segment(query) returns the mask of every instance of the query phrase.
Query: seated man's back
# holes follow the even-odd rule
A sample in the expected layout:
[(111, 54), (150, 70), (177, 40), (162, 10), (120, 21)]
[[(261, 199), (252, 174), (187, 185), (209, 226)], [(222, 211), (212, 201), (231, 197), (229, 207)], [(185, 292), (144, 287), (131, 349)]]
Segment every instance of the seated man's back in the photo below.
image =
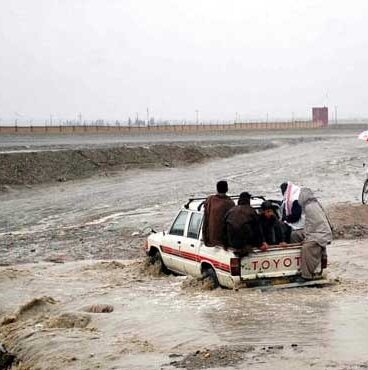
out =
[(250, 194), (246, 192), (240, 194), (238, 205), (229, 210), (226, 215), (225, 218), (228, 246), (238, 250), (242, 249), (249, 254), (253, 246), (259, 247), (263, 241), (259, 223), (259, 218), (255, 210), (250, 205)]

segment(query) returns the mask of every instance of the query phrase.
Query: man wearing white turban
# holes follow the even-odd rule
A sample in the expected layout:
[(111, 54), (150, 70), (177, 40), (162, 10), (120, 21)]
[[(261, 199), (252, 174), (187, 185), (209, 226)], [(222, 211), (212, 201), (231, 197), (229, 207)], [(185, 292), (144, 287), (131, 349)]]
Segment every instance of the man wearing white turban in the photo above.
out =
[(300, 187), (296, 185), (289, 181), (282, 183), (280, 187), (283, 195), (282, 212), (282, 220), (286, 223), (291, 227), (290, 242), (293, 243), (298, 243), (303, 241), (304, 237), (304, 230), (305, 216), (301, 206), (298, 201), (301, 189)]

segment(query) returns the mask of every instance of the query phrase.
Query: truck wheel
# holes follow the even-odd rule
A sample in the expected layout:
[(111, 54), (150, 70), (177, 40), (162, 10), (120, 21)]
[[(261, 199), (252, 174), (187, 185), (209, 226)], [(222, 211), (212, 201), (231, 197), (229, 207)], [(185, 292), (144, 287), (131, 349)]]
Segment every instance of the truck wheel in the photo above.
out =
[(215, 289), (215, 288), (219, 287), (219, 283), (215, 270), (211, 267), (207, 267), (203, 270), (202, 275), (204, 281), (208, 281), (210, 284), (211, 289)]
[(169, 274), (169, 271), (165, 265), (162, 259), (160, 252), (157, 251), (153, 256), (150, 256), (150, 263), (155, 266), (156, 266), (159, 273), (168, 274)]

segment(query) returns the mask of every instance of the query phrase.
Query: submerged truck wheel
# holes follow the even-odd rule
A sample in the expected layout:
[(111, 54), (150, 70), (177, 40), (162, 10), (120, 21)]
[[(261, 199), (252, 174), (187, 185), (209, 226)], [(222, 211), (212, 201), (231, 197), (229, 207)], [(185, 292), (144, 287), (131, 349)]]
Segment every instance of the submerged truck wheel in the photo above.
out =
[(202, 271), (202, 275), (203, 279), (204, 280), (209, 282), (211, 288), (214, 289), (220, 286), (215, 270), (211, 267), (213, 266), (204, 266)]
[(151, 264), (155, 266), (157, 268), (157, 272), (165, 274), (169, 274), (169, 271), (165, 265), (162, 259), (160, 252), (157, 250), (152, 254), (154, 255), (149, 256), (149, 260)]

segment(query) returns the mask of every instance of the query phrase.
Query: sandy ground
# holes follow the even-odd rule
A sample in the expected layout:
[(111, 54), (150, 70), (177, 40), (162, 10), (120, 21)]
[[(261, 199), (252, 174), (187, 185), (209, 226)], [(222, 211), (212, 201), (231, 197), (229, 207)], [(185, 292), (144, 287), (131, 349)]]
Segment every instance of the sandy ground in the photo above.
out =
[[(364, 175), (361, 165), (367, 158), (367, 145), (356, 140), (353, 133), (298, 143), (285, 141), (276, 148), (185, 167), (145, 170), (133, 170), (104, 178), (98, 177), (66, 183), (29, 188), (16, 188), (0, 195), (0, 264), (6, 265), (0, 268), (0, 341), (23, 362), (23, 368), (42, 369), (121, 369), (228, 368), (241, 369), (251, 366), (256, 369), (284, 368), (349, 369), (368, 368), (368, 315), (366, 311), (368, 287), (368, 253), (366, 247), (365, 230), (353, 231), (368, 223), (366, 209), (359, 204)], [(216, 180), (228, 178), (231, 194), (246, 190), (276, 198), (280, 197), (278, 185), (288, 179), (313, 189), (333, 216), (342, 233), (353, 239), (335, 241), (329, 251), (330, 257), (329, 276), (336, 284), (321, 289), (309, 288), (278, 291), (243, 290), (238, 292), (226, 290), (204, 291), (196, 284), (176, 276), (157, 276), (146, 268), (140, 257), (144, 235), (150, 226), (159, 229), (166, 228), (188, 196), (212, 193)], [(86, 306), (105, 304), (113, 306), (113, 313), (86, 313)], [(93, 261), (89, 259), (112, 259), (121, 261)]]

